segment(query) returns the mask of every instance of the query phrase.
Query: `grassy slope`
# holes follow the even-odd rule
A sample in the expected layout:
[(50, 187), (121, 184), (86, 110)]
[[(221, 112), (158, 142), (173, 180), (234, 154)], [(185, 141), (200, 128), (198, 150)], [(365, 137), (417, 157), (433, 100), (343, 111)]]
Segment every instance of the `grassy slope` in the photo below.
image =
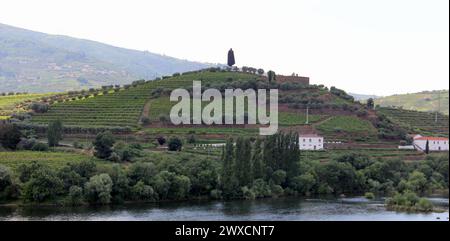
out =
[(412, 110), (422, 111), (427, 112), (433, 112), (438, 110), (439, 102), (439, 92), (441, 97), (441, 106), (440, 111), (445, 114), (449, 116), (449, 93), (448, 89), (443, 91), (430, 91), (418, 93), (399, 95), (395, 95), (376, 99), (375, 103), (383, 107), (391, 107), (389, 106), (403, 107), (403, 109)]
[(13, 113), (17, 113), (25, 110), (17, 107), (19, 104), (32, 101), (37, 100), (42, 97), (45, 97), (53, 95), (52, 93), (49, 93), (45, 94), (23, 94), (7, 96), (0, 96), (0, 120), (3, 116), (5, 118)]
[(323, 134), (334, 139), (343, 139), (341, 138), (349, 139), (347, 138), (353, 139), (355, 138), (361, 140), (375, 140), (377, 137), (377, 131), (369, 121), (363, 120), (357, 117), (353, 116), (334, 116), (319, 124), (316, 128)]
[(15, 170), (22, 164), (28, 164), (34, 161), (44, 164), (48, 165), (55, 168), (59, 168), (70, 162), (79, 162), (83, 160), (88, 160), (94, 158), (89, 156), (74, 153), (56, 152), (38, 152), (26, 151), (4, 152), (0, 151), (0, 165), (3, 165)]

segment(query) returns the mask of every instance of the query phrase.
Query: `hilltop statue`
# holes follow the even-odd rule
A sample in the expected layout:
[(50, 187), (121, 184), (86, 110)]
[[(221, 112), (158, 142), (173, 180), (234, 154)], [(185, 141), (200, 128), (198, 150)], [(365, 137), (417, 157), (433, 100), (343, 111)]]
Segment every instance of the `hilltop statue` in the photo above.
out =
[(235, 60), (234, 53), (232, 49), (232, 47), (228, 52), (228, 61), (227, 63), (229, 67), (231, 67), (235, 64)]

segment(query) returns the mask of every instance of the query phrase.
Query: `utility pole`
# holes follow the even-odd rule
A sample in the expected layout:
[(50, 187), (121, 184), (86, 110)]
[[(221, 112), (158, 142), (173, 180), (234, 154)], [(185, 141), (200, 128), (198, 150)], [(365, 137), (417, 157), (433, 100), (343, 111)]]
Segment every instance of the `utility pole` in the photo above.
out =
[(306, 123), (304, 124), (309, 124), (309, 106), (307, 106), (306, 113)]
[(437, 110), (435, 114), (435, 123), (439, 122), (438, 121), (438, 113), (440, 112), (441, 104), (441, 93), (442, 92), (438, 91), (438, 106)]

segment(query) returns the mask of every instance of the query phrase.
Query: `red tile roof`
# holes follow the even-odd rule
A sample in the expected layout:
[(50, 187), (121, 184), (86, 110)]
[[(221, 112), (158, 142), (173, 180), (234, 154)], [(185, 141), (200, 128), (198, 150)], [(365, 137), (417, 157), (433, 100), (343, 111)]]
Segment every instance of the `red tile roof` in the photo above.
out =
[(304, 137), (308, 138), (311, 137), (311, 138), (314, 137), (318, 138), (322, 138), (323, 137), (316, 134), (300, 134), (299, 137), (303, 138)]
[(448, 141), (448, 138), (438, 137), (420, 137), (415, 140), (421, 140), (436, 141)]

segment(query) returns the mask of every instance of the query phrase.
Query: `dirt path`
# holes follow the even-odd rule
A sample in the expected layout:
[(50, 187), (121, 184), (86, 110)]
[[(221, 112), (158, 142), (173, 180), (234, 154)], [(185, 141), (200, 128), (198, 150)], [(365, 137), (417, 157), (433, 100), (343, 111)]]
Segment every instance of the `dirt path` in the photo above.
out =
[(148, 100), (145, 104), (143, 108), (143, 111), (141, 117), (145, 117), (150, 118), (150, 112), (151, 100)]

